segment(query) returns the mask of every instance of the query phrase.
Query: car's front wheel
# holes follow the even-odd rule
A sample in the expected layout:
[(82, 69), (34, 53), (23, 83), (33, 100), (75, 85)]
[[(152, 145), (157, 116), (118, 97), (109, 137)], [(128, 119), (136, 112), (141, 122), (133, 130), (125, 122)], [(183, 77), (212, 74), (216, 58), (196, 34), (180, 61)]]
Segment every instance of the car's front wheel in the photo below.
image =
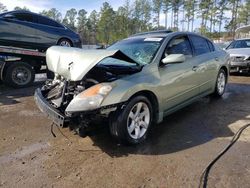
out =
[(146, 138), (152, 124), (153, 116), (153, 110), (151, 102), (145, 97), (143, 96), (137, 96), (133, 98), (128, 102), (128, 103), (123, 109), (118, 111), (111, 115), (110, 120), (110, 131), (113, 136), (120, 141), (124, 143), (131, 144), (138, 144), (144, 141)]
[(216, 97), (221, 97), (224, 93), (226, 88), (227, 80), (227, 76), (224, 70), (222, 69), (221, 68), (218, 74), (215, 88), (214, 95)]

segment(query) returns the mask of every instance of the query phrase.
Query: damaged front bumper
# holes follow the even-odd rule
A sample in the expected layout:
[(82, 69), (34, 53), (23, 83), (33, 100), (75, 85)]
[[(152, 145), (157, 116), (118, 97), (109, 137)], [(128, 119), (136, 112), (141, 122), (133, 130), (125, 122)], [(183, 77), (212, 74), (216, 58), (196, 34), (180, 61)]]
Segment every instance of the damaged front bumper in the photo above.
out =
[(45, 114), (56, 124), (60, 126), (63, 126), (66, 119), (67, 119), (60, 111), (56, 109), (51, 105), (47, 102), (47, 101), (43, 96), (40, 88), (36, 89), (34, 96), (35, 101), (40, 110)]
[(236, 61), (238, 62), (232, 61), (230, 63), (230, 71), (231, 73), (238, 72), (249, 72), (250, 70), (250, 62), (249, 60), (246, 60), (242, 61)]
[(75, 122), (78, 118), (79, 122), (83, 123), (84, 121), (88, 122), (98, 116), (107, 117), (108, 117), (110, 113), (118, 109), (116, 108), (121, 108), (125, 105), (124, 101), (123, 103), (114, 104), (102, 107), (98, 109), (89, 111), (80, 112), (76, 112), (73, 114), (69, 114), (69, 116), (67, 116), (62, 113), (50, 104), (44, 97), (40, 88), (39, 88), (35, 90), (34, 98), (36, 103), (39, 108), (43, 113), (47, 115), (49, 119), (50, 119), (56, 124), (60, 126), (64, 126), (66, 122), (67, 123), (73, 121)]

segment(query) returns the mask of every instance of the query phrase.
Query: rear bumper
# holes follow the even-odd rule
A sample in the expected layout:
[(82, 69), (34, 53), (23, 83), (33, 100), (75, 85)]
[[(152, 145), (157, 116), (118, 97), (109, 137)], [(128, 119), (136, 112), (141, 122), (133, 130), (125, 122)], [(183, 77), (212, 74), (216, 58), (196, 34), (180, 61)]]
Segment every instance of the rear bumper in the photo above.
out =
[(38, 87), (38, 89), (36, 89), (34, 96), (35, 101), (40, 110), (45, 114), (56, 124), (60, 126), (63, 126), (66, 120), (66, 117), (60, 112), (47, 102), (47, 101), (43, 96), (41, 91)]

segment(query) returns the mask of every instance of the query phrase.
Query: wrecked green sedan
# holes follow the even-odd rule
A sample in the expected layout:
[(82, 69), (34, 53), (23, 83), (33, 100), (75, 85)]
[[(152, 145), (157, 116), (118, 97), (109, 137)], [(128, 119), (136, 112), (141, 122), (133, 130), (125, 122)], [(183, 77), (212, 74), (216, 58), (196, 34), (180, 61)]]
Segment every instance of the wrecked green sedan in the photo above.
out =
[(153, 125), (162, 121), (163, 117), (193, 102), (199, 98), (212, 94), (217, 97), (222, 96), (225, 90), (228, 78), (228, 73), (229, 55), (215, 46), (209, 39), (193, 33), (179, 32), (157, 31), (158, 32), (141, 33), (120, 41), (112, 45), (106, 49), (88, 50), (55, 46), (48, 49), (46, 56), (47, 66), (50, 71), (54, 72), (55, 76), (53, 80), (47, 80), (45, 84), (41, 89), (37, 89), (35, 93), (35, 99), (38, 107), (52, 119), (55, 124), (62, 126), (68, 124), (74, 124), (77, 130), (85, 130), (91, 123), (100, 117), (109, 119), (109, 126), (111, 134), (120, 141), (131, 144), (138, 144), (145, 140)]

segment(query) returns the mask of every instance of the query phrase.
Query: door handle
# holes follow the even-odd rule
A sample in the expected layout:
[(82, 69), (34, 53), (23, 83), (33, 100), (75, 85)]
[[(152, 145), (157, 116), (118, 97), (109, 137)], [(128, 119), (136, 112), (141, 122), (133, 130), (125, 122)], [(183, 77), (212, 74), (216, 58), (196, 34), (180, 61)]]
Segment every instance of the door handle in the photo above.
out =
[(215, 57), (215, 61), (219, 61), (219, 58), (217, 57)]
[(193, 66), (192, 69), (194, 71), (198, 71), (196, 70), (200, 67), (198, 66)]

